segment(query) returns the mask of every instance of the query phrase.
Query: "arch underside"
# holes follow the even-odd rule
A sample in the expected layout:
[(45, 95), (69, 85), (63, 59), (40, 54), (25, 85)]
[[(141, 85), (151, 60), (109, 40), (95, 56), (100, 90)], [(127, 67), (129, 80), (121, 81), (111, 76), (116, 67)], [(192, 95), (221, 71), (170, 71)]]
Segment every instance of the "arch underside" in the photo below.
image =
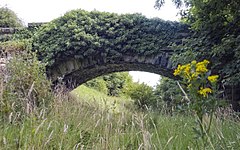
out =
[(143, 71), (147, 72), (154, 73), (168, 77), (173, 78), (171, 69), (164, 69), (159, 67), (155, 65), (147, 64), (136, 64), (125, 63), (121, 64), (108, 64), (89, 69), (80, 70), (73, 72), (70, 74), (64, 76), (63, 80), (68, 88), (73, 89), (86, 82), (99, 76), (105, 75), (110, 73), (126, 71)]
[[(52, 79), (53, 83), (56, 84), (60, 81), (64, 83), (69, 89), (73, 89), (86, 82), (99, 76), (100, 76), (115, 72), (130, 71), (143, 71), (157, 74), (171, 78), (174, 78), (173, 73), (172, 65), (169, 59), (170, 55), (168, 53), (164, 53), (166, 54), (154, 55), (144, 59), (139, 56), (130, 57), (124, 56), (115, 60), (112, 59), (108, 60), (91, 60), (94, 58), (89, 58), (84, 60), (70, 59), (67, 61), (63, 61), (53, 68), (48, 69), (52, 72), (48, 73), (49, 78)], [(97, 59), (102, 59), (98, 57)]]

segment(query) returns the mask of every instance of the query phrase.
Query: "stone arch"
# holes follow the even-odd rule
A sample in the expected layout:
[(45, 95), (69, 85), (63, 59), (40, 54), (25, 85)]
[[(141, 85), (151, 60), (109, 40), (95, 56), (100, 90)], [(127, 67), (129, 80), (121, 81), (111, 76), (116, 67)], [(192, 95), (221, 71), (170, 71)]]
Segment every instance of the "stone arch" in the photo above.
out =
[(146, 56), (124, 56), (114, 59), (109, 59), (101, 57), (89, 57), (83, 60), (74, 58), (67, 60), (55, 66), (52, 66), (52, 68), (48, 68), (48, 75), (52, 81), (58, 82), (60, 80), (66, 83), (67, 87), (73, 89), (85, 82), (99, 76), (104, 75), (115, 72), (128, 71), (142, 71), (154, 73), (158, 74), (172, 78), (176, 78), (173, 75), (173, 68), (172, 64), (170, 60), (171, 52), (165, 52), (156, 55)]
[(145, 71), (167, 76), (173, 78), (172, 73), (172, 64), (170, 60), (170, 57), (174, 52), (172, 47), (183, 43), (184, 39), (190, 37), (190, 31), (187, 26), (178, 22), (165, 21), (158, 18), (149, 19), (139, 14), (130, 14), (120, 15), (112, 13), (101, 12), (95, 11), (89, 12), (82, 10), (74, 10), (51, 22), (42, 26), (37, 32), (33, 40), (33, 48), (38, 51), (39, 57), (42, 61), (48, 62), (47, 71), (48, 77), (55, 83), (60, 79), (64, 81), (68, 86), (73, 88), (95, 77), (109, 73), (123, 71)]

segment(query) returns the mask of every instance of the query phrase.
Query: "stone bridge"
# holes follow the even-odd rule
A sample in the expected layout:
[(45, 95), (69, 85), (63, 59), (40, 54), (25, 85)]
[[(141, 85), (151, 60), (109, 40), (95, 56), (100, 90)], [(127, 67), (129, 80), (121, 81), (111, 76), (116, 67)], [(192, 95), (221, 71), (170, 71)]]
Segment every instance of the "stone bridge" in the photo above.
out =
[[(168, 77), (173, 78), (173, 66), (170, 60), (170, 56), (174, 53), (173, 46), (182, 44), (185, 38), (189, 37), (190, 31), (187, 26), (177, 22), (165, 21), (158, 18), (149, 19), (139, 14), (131, 14), (121, 15), (110, 13), (94, 11), (90, 12), (80, 10), (76, 10), (70, 12), (59, 18), (49, 23), (32, 23), (28, 24), (28, 28), (31, 29), (42, 26), (35, 34), (33, 42), (33, 48), (38, 51), (39, 57), (42, 61), (48, 63), (47, 68), (47, 74), (53, 83), (64, 82), (67, 86), (69, 88), (73, 89), (83, 83), (96, 77), (114, 72), (129, 71), (144, 71), (154, 73)], [(0, 30), (0, 34), (9, 36), (18, 31), (18, 29), (2, 28)]]
[[(174, 52), (176, 45), (184, 44), (184, 40), (191, 36), (191, 32), (187, 26), (178, 22), (165, 21), (158, 18), (149, 19), (139, 14), (128, 14), (120, 15), (112, 13), (94, 11), (90, 12), (79, 10), (75, 10), (65, 14), (65, 15), (48, 23), (35, 23), (29, 24), (29, 28), (35, 28), (41, 26), (34, 34), (33, 39), (33, 48), (38, 54), (40, 60), (47, 63), (47, 74), (53, 83), (64, 82), (68, 88), (73, 89), (83, 83), (96, 77), (110, 73), (124, 71), (144, 71), (154, 73), (174, 79), (173, 72), (173, 67), (170, 57)], [(237, 91), (240, 86), (234, 88), (228, 87), (226, 91), (227, 97), (235, 103), (240, 100), (240, 96)], [(10, 35), (16, 31), (16, 29), (9, 29), (5, 28), (0, 30), (0, 35)], [(239, 104), (234, 104), (238, 110), (240, 110)]]
[(89, 56), (84, 59), (75, 58), (68, 58), (64, 61), (60, 62), (55, 65), (48, 68), (48, 74), (53, 81), (61, 80), (65, 82), (68, 87), (72, 89), (87, 81), (99, 76), (115, 72), (128, 71), (144, 71), (158, 74), (172, 78), (174, 78), (172, 74), (173, 72), (173, 67), (171, 62), (169, 59), (171, 55), (172, 51), (168, 50), (164, 50), (160, 53), (154, 54), (148, 56), (136, 55), (129, 54), (119, 56), (114, 58), (106, 56), (107, 57), (102, 57), (100, 53), (92, 56)]
[(144, 71), (154, 73), (173, 78), (173, 68), (170, 57), (174, 52), (172, 47), (183, 43), (184, 39), (188, 37), (190, 33), (190, 31), (187, 26), (177, 22), (165, 21), (158, 18), (149, 19), (139, 14), (129, 14), (121, 15), (110, 13), (94, 11), (88, 12), (81, 10), (76, 10), (70, 12), (59, 18), (45, 25), (39, 30), (35, 39), (34, 40), (34, 49), (38, 51), (41, 59), (49, 64), (46, 72), (53, 82), (57, 82), (61, 80), (67, 84), (69, 88), (74, 88), (87, 81), (99, 76), (114, 72), (127, 71)]

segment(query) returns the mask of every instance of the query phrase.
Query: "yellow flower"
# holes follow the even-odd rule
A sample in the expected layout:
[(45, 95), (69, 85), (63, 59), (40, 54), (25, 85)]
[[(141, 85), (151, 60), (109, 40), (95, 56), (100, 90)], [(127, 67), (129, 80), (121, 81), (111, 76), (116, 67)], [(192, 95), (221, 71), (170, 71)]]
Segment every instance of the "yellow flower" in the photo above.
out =
[(199, 73), (195, 72), (193, 73), (192, 73), (191, 77), (193, 78), (191, 79), (196, 79), (198, 77)]
[(203, 64), (206, 65), (210, 63), (209, 61), (205, 59), (204, 61), (203, 59)]
[(216, 82), (219, 76), (217, 75), (210, 75), (212, 76), (208, 76), (208, 80), (212, 83)]
[(196, 69), (196, 72), (201, 73), (205, 73), (209, 70), (204, 66), (202, 65), (198, 65)]
[(191, 68), (190, 64), (185, 65), (183, 66), (184, 68), (184, 73), (185, 77), (189, 79), (191, 77), (190, 74), (190, 66)]
[(196, 64), (196, 72), (201, 73), (206, 73), (208, 71), (207, 66), (209, 63), (209, 61), (207, 60), (203, 60), (205, 61), (199, 62)]
[(197, 63), (196, 59), (195, 61), (194, 59), (191, 63), (192, 65), (196, 65)]
[(186, 64), (188, 65), (184, 65), (184, 72), (186, 73), (190, 73), (190, 64)]
[(182, 69), (182, 66), (180, 65), (178, 65), (177, 69), (175, 69), (173, 74), (175, 75), (173, 76), (176, 76), (180, 74)]
[(198, 92), (200, 95), (203, 95), (203, 97), (208, 97), (206, 96), (210, 93), (212, 93), (212, 89), (208, 88), (204, 88), (202, 86)]

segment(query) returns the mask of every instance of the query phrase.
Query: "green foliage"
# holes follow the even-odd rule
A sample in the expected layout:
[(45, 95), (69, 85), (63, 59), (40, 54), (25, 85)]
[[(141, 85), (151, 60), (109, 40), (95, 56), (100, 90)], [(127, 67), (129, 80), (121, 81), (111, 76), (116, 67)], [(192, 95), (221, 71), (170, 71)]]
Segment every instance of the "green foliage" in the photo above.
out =
[[(174, 70), (174, 74), (175, 76), (179, 76), (183, 79), (182, 81), (182, 85), (187, 89), (184, 93), (186, 96), (188, 100), (189, 106), (190, 111), (192, 111), (196, 117), (196, 119), (197, 127), (194, 127), (194, 131), (196, 135), (196, 139), (201, 139), (204, 148), (205, 150), (206, 146), (210, 144), (209, 141), (208, 137), (210, 133), (210, 129), (212, 124), (212, 120), (217, 109), (219, 105), (219, 101), (216, 97), (217, 91), (216, 89), (217, 81), (219, 77), (218, 75), (210, 75), (207, 65), (210, 63), (208, 60), (205, 60), (201, 62), (192, 61), (191, 63), (183, 65), (178, 65), (177, 69)], [(206, 121), (205, 118), (209, 119), (209, 121)], [(197, 145), (201, 144), (202, 143), (197, 143)]]
[[(99, 109), (95, 101), (101, 100), (102, 96), (92, 97), (88, 97), (89, 93), (86, 93), (86, 88), (82, 88), (78, 93), (85, 93), (86, 96), (81, 95), (78, 100), (71, 99), (67, 100), (64, 96), (57, 96), (54, 101), (54, 106), (51, 112), (47, 114), (41, 114), (27, 118), (20, 124), (14, 121), (10, 123), (6, 122), (0, 122), (0, 145), (1, 149), (91, 149), (96, 150), (135, 149), (157, 149), (161, 150), (186, 149), (204, 149), (204, 147), (198, 147), (193, 143), (194, 135), (191, 128), (194, 124), (194, 120), (192, 116), (186, 116), (176, 115), (170, 116), (157, 113), (143, 112), (132, 112), (120, 111), (120, 113), (110, 113), (104, 109)], [(240, 145), (239, 141), (240, 131), (239, 123), (229, 119), (218, 118), (213, 120), (214, 125), (211, 131), (211, 135), (209, 138), (214, 148), (210, 147), (210, 145), (205, 149), (238, 149)], [(108, 101), (113, 101), (111, 96)], [(93, 99), (90, 101), (86, 100), (86, 98)], [(96, 91), (92, 90), (94, 96)], [(62, 93), (58, 93), (59, 95), (63, 95)], [(226, 116), (230, 114), (222, 114)], [(84, 100), (88, 101), (85, 104)]]
[[(202, 49), (201, 56), (203, 57), (204, 55), (212, 59), (214, 68), (215, 68), (221, 71), (219, 72), (226, 83), (231, 84), (236, 84), (240, 82), (239, 74), (240, 70), (238, 66), (240, 57), (238, 56), (239, 50), (239, 43), (240, 21), (239, 8), (237, 2), (233, 0), (227, 1), (222, 1), (212, 0), (210, 1), (197, 3), (193, 3), (194, 7), (190, 8), (191, 18), (187, 18), (188, 22), (191, 23), (192, 27), (202, 33), (198, 39), (203, 37), (205, 40), (200, 47)], [(209, 52), (208, 47), (210, 50)]]
[[(14, 12), (7, 8), (0, 8), (0, 27), (6, 27), (17, 28), (15, 33), (6, 39), (1, 39), (0, 46), (0, 50), (1, 60), (4, 60), (4, 64), (1, 64), (0, 73), (0, 90), (1, 88), (0, 97), (0, 106), (1, 120), (9, 119), (9, 123), (13, 119), (20, 120), (27, 116), (29, 116), (32, 114), (36, 114), (40, 112), (40, 109), (44, 109), (46, 110), (53, 96), (51, 92), (50, 83), (47, 79), (45, 75), (45, 65), (38, 61), (36, 54), (31, 52), (32, 48), (31, 38), (32, 34), (29, 30), (23, 27), (21, 21), (19, 20)], [(15, 118), (12, 117), (15, 116)]]
[[(238, 10), (239, 10), (237, 2), (233, 0), (226, 1), (210, 0), (206, 1), (202, 0), (193, 0), (189, 1), (191, 7), (189, 7), (189, 13), (187, 16), (183, 16), (186, 21), (191, 24), (192, 28), (199, 30), (208, 32), (212, 31), (212, 36), (213, 38), (213, 34), (220, 36), (221, 39), (227, 31), (228, 33), (228, 30), (233, 30), (230, 32), (234, 32), (238, 31), (239, 21), (239, 14)], [(216, 39), (220, 37), (215, 37)], [(224, 30), (219, 30), (219, 29), (223, 29)], [(236, 27), (238, 28), (233, 28)], [(229, 29), (232, 28), (234, 29)]]
[[(180, 8), (184, 6), (188, 6), (189, 5), (189, 1), (191, 0), (173, 0), (171, 1), (175, 4), (176, 8)], [(156, 0), (155, 2), (155, 6), (153, 6), (157, 9), (159, 9), (165, 4), (165, 0)]]
[(19, 54), (25, 52), (23, 51), (27, 51), (31, 50), (31, 42), (30, 44), (29, 40), (11, 40), (13, 41), (0, 42), (0, 53), (1, 55), (14, 54)]
[(0, 7), (0, 28), (13, 28), (11, 29), (15, 32), (11, 34), (4, 34), (0, 35), (0, 42), (4, 42), (13, 40), (15, 41), (22, 40), (26, 40), (26, 39), (30, 40), (36, 31), (39, 27), (24, 27), (21, 21), (13, 11), (6, 7), (2, 7), (1, 9)]
[(21, 27), (23, 26), (22, 22), (13, 11), (8, 8), (4, 7), (1, 7), (0, 10), (0, 27), (4, 27), (5, 28), (10, 27), (14, 28), (17, 27)]
[(1, 109), (0, 110), (2, 119), (9, 116), (10, 114), (14, 115), (19, 114), (17, 119), (21, 119), (33, 113), (38, 113), (41, 108), (47, 108), (52, 98), (51, 88), (50, 87), (51, 83), (46, 79), (45, 72), (45, 65), (39, 62), (35, 54), (29, 53), (27, 51), (16, 54), (16, 55), (12, 54), (12, 57), (7, 64), (4, 72), (1, 72), (1, 101), (0, 105)]
[(94, 79), (93, 79), (85, 83), (86, 86), (89, 87), (90, 87), (105, 94), (108, 94), (108, 89), (106, 83), (106, 81), (102, 78), (104, 77), (99, 77)]
[(98, 57), (107, 56), (107, 58), (116, 59), (120, 57), (124, 54), (127, 55), (134, 54), (148, 55), (156, 53), (166, 48), (171, 44), (175, 42), (174, 38), (179, 31), (187, 30), (187, 27), (181, 24), (181, 23), (165, 21), (157, 18), (149, 19), (139, 14), (129, 14), (119, 15), (112, 13), (94, 11), (90, 12), (82, 10), (74, 10), (65, 14), (64, 16), (54, 20), (48, 24), (44, 25), (39, 29), (34, 38), (34, 49), (38, 51), (41, 58), (50, 63), (50, 65), (59, 61), (63, 58), (69, 58), (74, 56), (80, 59), (86, 58), (87, 56)]
[(143, 109), (155, 107), (154, 105), (156, 104), (156, 96), (154, 95), (153, 88), (143, 83), (139, 84), (140, 83), (135, 83), (132, 87), (128, 92), (127, 94), (132, 98), (130, 99), (133, 99), (135, 104), (138, 108)]
[(128, 72), (116, 72), (118, 73), (114, 73), (102, 76), (89, 81), (86, 83), (84, 84), (87, 86), (97, 90), (111, 96), (120, 96), (125, 94), (126, 88), (128, 88), (132, 82), (133, 82), (131, 77)]
[(155, 95), (157, 96), (159, 100), (163, 101), (163, 104), (166, 104), (168, 109), (177, 108), (181, 108), (183, 102), (181, 101), (184, 100), (183, 97), (182, 93), (177, 84), (177, 81), (164, 77), (159, 81), (159, 84), (157, 84), (156, 89), (154, 91)]
[[(15, 28), (11, 30), (21, 30), (23, 29), (23, 25), (21, 21), (13, 11), (8, 8), (5, 7), (1, 7), (0, 10), (0, 28)], [(3, 42), (8, 41), (13, 39), (13, 35), (9, 34), (1, 34), (0, 37), (0, 42)]]
[[(240, 20), (239, 5), (237, 1), (233, 0), (222, 1), (216, 0), (173, 0), (178, 7), (178, 4), (184, 5), (185, 3), (186, 8), (181, 7), (182, 21), (188, 24), (195, 30), (195, 35), (190, 40), (186, 41), (185, 45), (181, 48), (178, 47), (178, 51), (180, 49), (175, 56), (175, 61), (179, 63), (190, 63), (183, 60), (185, 56), (189, 56), (187, 55), (191, 52), (195, 54), (194, 58), (188, 60), (194, 60), (192, 59), (200, 60), (207, 59), (211, 60), (214, 72), (218, 71), (221, 75), (223, 83), (230, 84), (237, 84), (240, 82), (239, 73), (240, 75), (239, 62), (240, 58), (239, 51), (239, 43), (240, 35), (239, 37), (240, 27)], [(156, 7), (160, 8), (164, 4), (164, 0), (156, 0)], [(181, 56), (177, 55), (181, 53)]]
[(115, 96), (121, 96), (119, 95), (123, 94), (124, 87), (128, 85), (127, 84), (132, 81), (132, 79), (128, 72), (121, 72), (123, 73), (119, 72), (121, 73), (114, 73), (107, 75), (103, 76), (103, 79), (106, 83), (108, 90), (108, 95)]
[[(169, 83), (163, 80), (163, 84), (161, 84), (161, 88), (158, 84), (157, 89), (153, 89), (153, 88), (143, 83), (141, 84), (134, 82), (133, 81), (131, 76), (126, 72), (121, 72), (119, 73), (114, 73), (107, 75), (102, 76), (89, 81), (84, 84), (87, 86), (97, 90), (110, 96), (113, 96), (129, 98), (129, 97), (134, 100), (134, 103), (138, 108), (143, 109), (149, 108), (153, 109), (158, 110), (162, 109), (163, 105), (162, 101), (164, 100), (169, 106), (167, 107), (175, 106), (178, 104), (177, 101), (181, 94), (180, 93), (179, 89), (175, 86), (173, 84), (174, 81), (168, 79), (168, 81), (173, 81), (169, 84), (173, 89), (169, 91), (166, 92), (165, 90), (170, 90), (165, 88), (167, 86), (169, 89), (169, 86), (164, 83)], [(163, 99), (162, 94), (166, 94)], [(166, 97), (170, 95), (172, 93), (171, 97)], [(179, 95), (174, 95), (177, 93)]]
[(37, 29), (24, 28), (20, 28), (16, 30), (16, 32), (11, 36), (13, 36), (12, 39), (14, 40), (18, 40), (31, 39), (36, 31), (38, 29), (36, 28)]

